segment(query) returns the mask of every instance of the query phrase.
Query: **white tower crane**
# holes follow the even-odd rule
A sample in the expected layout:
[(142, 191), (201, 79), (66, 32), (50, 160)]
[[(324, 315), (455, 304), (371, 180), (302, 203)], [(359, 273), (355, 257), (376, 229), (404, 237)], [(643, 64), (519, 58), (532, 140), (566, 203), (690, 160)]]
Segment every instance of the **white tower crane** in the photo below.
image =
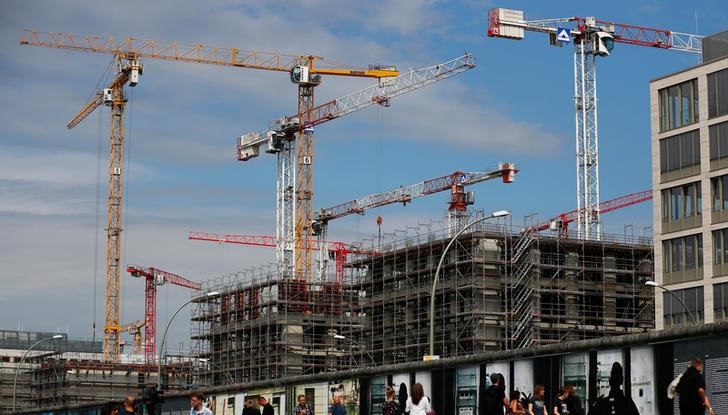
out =
[(526, 20), (523, 11), (498, 8), (489, 10), (489, 21), (488, 36), (522, 40), (526, 31), (547, 33), (551, 44), (559, 46), (574, 41), (574, 93), (576, 137), (577, 201), (577, 230), (578, 238), (589, 239), (598, 239), (600, 235), (600, 214), (599, 181), (598, 166), (599, 162), (598, 147), (596, 57), (607, 57), (612, 50), (615, 42), (641, 46), (697, 53), (702, 51), (700, 36), (644, 27), (597, 20), (593, 17), (576, 17), (534, 20)]
[[(283, 275), (306, 279), (312, 275), (312, 269), (303, 269), (297, 259), (301, 255), (311, 255), (312, 237), (312, 223), (306, 223), (306, 232), (301, 235), (294, 233), (294, 216), (295, 174), (294, 165), (295, 159), (293, 142), (298, 132), (312, 131), (315, 126), (351, 113), (375, 104), (389, 106), (389, 99), (429, 85), (475, 67), (475, 59), (467, 53), (463, 56), (435, 65), (413, 70), (393, 78), (389, 78), (377, 84), (313, 108), (305, 113), (300, 113), (271, 122), (268, 128), (240, 136), (238, 141), (237, 158), (241, 161), (246, 161), (259, 155), (261, 145), (267, 153), (277, 154), (277, 207), (276, 218), (277, 262)], [(312, 261), (303, 261), (309, 265)]]

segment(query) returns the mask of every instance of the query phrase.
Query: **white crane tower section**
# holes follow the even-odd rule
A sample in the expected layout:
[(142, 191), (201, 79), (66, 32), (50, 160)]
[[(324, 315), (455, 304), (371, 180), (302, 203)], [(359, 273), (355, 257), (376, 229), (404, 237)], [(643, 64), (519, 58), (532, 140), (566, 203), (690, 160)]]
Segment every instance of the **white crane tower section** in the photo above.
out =
[(598, 129), (597, 116), (597, 102), (596, 57), (607, 57), (612, 50), (615, 42), (655, 48), (701, 53), (701, 36), (597, 20), (593, 17), (576, 17), (536, 20), (526, 20), (523, 11), (497, 8), (490, 10), (488, 36), (522, 40), (526, 31), (548, 33), (550, 44), (560, 46), (573, 40), (574, 46), (574, 97), (576, 137), (577, 207), (579, 214), (577, 221), (578, 238), (587, 239), (597, 239), (601, 237), (600, 222)]

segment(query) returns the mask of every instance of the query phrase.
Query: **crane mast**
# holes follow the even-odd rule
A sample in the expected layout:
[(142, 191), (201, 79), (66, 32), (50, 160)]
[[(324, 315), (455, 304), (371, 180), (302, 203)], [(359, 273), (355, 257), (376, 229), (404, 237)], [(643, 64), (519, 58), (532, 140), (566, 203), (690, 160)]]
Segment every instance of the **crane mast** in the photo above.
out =
[(701, 36), (598, 20), (593, 17), (576, 17), (536, 20), (526, 20), (523, 11), (498, 8), (489, 10), (489, 21), (488, 36), (523, 40), (526, 31), (546, 33), (552, 45), (560, 46), (573, 40), (574, 48), (574, 95), (576, 146), (577, 229), (578, 239), (599, 239), (601, 235), (599, 181), (598, 121), (596, 62), (596, 58), (609, 56), (615, 42), (635, 45), (697, 53), (701, 52)]
[[(265, 152), (277, 155), (277, 190), (276, 235), (278, 239), (276, 255), (281, 274), (310, 281), (312, 274), (312, 239), (314, 235), (312, 202), (313, 194), (311, 184), (313, 169), (313, 130), (316, 126), (375, 104), (388, 106), (391, 98), (429, 85), (475, 67), (475, 60), (469, 53), (457, 58), (435, 65), (410, 71), (348, 95), (271, 122), (267, 128), (240, 136), (238, 140), (237, 157), (242, 162), (259, 156), (261, 147), (265, 147)], [(299, 104), (308, 105), (308, 92), (301, 88), (299, 92)], [(297, 141), (297, 155), (294, 170), (293, 141)], [(316, 83), (316, 78), (309, 78), (309, 83)], [(313, 98), (313, 84), (310, 93)]]

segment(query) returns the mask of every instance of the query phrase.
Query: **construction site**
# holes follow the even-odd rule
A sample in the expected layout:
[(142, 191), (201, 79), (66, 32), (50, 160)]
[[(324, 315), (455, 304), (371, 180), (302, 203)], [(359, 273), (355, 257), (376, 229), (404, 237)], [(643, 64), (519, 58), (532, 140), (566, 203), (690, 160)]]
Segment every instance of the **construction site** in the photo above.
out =
[[(520, 350), (564, 342), (652, 332), (655, 328), (655, 288), (645, 283), (655, 281), (655, 248), (650, 233), (613, 235), (603, 231), (604, 214), (653, 200), (652, 189), (607, 200), (600, 200), (596, 83), (596, 60), (607, 57), (616, 43), (699, 53), (701, 37), (586, 18), (527, 20), (523, 11), (493, 8), (488, 14), (488, 37), (522, 39), (527, 31), (546, 35), (553, 46), (574, 42), (574, 106), (576, 125), (576, 209), (520, 222), (508, 211), (486, 212), (475, 209), (475, 186), (518, 186), (519, 164), (505, 161), (482, 171), (460, 171), (372, 194), (326, 208), (313, 208), (314, 128), (369, 107), (389, 108), (393, 99), (477, 68), (470, 52), (429, 66), (400, 72), (395, 65), (327, 66), (327, 61), (314, 55), (290, 55), (164, 42), (27, 31), (20, 45), (112, 55), (113, 79), (97, 91), (66, 126), (73, 129), (97, 109), (110, 109), (110, 123), (103, 339), (87, 342), (72, 340), (65, 335), (7, 330), (0, 332), (2, 413), (108, 401), (138, 394), (155, 384), (164, 391), (254, 383), (300, 376), (469, 356), (479, 353)], [(122, 265), (122, 226), (125, 112), (130, 96), (126, 88), (139, 85), (145, 62), (157, 60), (288, 73), (296, 87), (298, 108), (293, 114), (274, 119), (263, 128), (237, 136), (234, 159), (246, 163), (260, 156), (275, 157), (275, 161), (275, 233), (268, 236), (190, 232), (189, 240), (260, 247), (276, 250), (274, 264), (251, 264), (247, 269), (196, 281), (150, 265)], [(347, 242), (331, 240), (333, 222), (389, 205), (405, 205), (435, 194), (450, 194), (445, 218), (383, 231), (380, 216), (378, 234)], [(128, 324), (121, 320), (123, 271), (145, 283), (143, 318)], [(314, 91), (326, 76), (366, 78), (375, 84), (321, 104), (314, 101)], [(158, 288), (168, 284), (187, 289), (190, 294), (173, 302), (181, 306), (168, 320), (162, 334), (157, 307)], [(184, 309), (178, 320), (190, 317), (190, 349), (170, 353), (165, 340), (173, 318)], [(128, 345), (121, 335), (134, 338)]]

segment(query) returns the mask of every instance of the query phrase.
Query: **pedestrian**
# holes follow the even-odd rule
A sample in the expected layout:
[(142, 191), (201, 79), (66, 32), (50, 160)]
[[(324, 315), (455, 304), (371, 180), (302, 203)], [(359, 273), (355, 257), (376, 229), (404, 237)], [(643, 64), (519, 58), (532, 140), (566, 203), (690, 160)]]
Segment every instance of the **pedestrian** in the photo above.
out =
[(510, 395), (509, 409), (508, 413), (515, 415), (525, 415), (526, 413), (524, 406), (520, 399), (521, 394), (518, 390), (514, 390)]
[(346, 415), (347, 413), (345, 407), (342, 405), (340, 396), (336, 396), (333, 398), (333, 402), (329, 409), (328, 415)]
[(301, 394), (297, 396), (298, 405), (294, 408), (293, 415), (314, 415), (314, 412), (310, 405), (306, 403), (306, 399), (305, 395)]
[(136, 408), (136, 397), (129, 395), (123, 401), (123, 405), (119, 410), (118, 415), (137, 415)]
[(432, 411), (431, 405), (429, 399), (424, 394), (424, 390), (422, 384), (416, 382), (412, 389), (412, 394), (407, 400), (405, 409), (405, 413), (409, 413), (409, 415), (428, 415), (428, 413)]
[(115, 401), (111, 401), (109, 402), (108, 402), (102, 406), (100, 414), (103, 415), (117, 415), (119, 411), (119, 403)]
[(479, 405), (479, 411), (481, 415), (503, 415), (503, 407), (507, 400), (505, 396), (505, 392), (504, 377), (498, 373), (491, 373), (490, 378), (491, 383), (484, 392)]
[(609, 393), (607, 397), (602, 396), (598, 398), (588, 415), (607, 415), (611, 414), (622, 415), (639, 415), (638, 409), (632, 399), (626, 396), (621, 389), (624, 379), (622, 367), (619, 362), (614, 362), (611, 369), (609, 381), (610, 389)]
[(274, 409), (273, 407), (263, 395), (260, 395), (257, 399), (258, 404), (262, 409), (262, 415), (274, 415)]
[(400, 410), (399, 404), (395, 401), (395, 392), (393, 387), (388, 385), (385, 389), (386, 400), (382, 405), (382, 415), (401, 415), (402, 413)]
[(204, 394), (198, 391), (191, 392), (191, 406), (190, 415), (213, 415), (211, 410), (203, 405), (205, 398)]
[(242, 412), (242, 415), (261, 415), (260, 411), (255, 407), (255, 403), (253, 399), (249, 399), (245, 401), (244, 408)]
[(569, 415), (569, 412), (566, 400), (568, 396), (568, 391), (564, 388), (560, 388), (559, 392), (554, 401), (553, 410), (553, 415)]
[(577, 396), (575, 387), (571, 384), (566, 384), (565, 389), (569, 392), (566, 400), (567, 407), (570, 415), (584, 415), (583, 406), (580, 397)]
[(701, 359), (695, 358), (691, 363), (681, 378), (677, 386), (676, 390), (679, 396), (680, 415), (700, 415), (704, 414), (706, 409), (708, 410), (710, 415), (715, 415), (705, 390), (706, 387), (704, 378), (702, 374), (703, 364)]
[(534, 393), (528, 404), (528, 411), (529, 415), (549, 415), (548, 407), (546, 405), (544, 400), (545, 392), (545, 387), (541, 384), (537, 384), (534, 388)]
[(157, 390), (157, 385), (153, 383), (149, 383), (145, 388), (142, 394), (142, 399), (145, 406), (147, 415), (157, 415), (157, 407), (161, 401), (163, 403), (163, 399)]
[(408, 397), (408, 390), (407, 385), (403, 382), (402, 382), (399, 387), (398, 397), (398, 401), (400, 412), (400, 413), (404, 414)]

